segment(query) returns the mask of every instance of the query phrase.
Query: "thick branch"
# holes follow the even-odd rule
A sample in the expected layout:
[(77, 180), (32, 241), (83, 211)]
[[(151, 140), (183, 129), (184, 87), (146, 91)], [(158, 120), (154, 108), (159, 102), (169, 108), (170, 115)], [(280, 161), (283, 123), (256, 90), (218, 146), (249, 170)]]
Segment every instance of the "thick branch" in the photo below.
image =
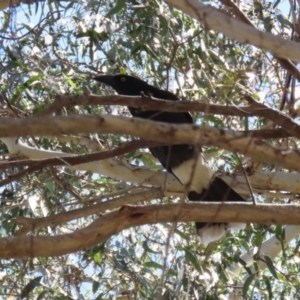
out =
[(4, 238), (0, 239), (0, 259), (19, 258), (30, 258), (34, 257), (63, 255), (69, 253), (77, 251), (84, 250), (104, 241), (113, 235), (124, 229), (135, 226), (165, 222), (186, 222), (195, 221), (210, 222), (214, 221), (247, 223), (252, 222), (264, 224), (300, 224), (299, 213), (300, 215), (300, 207), (293, 205), (259, 205), (227, 203), (201, 203), (185, 203), (161, 205), (141, 206), (129, 206), (123, 207), (119, 210), (108, 213), (91, 224), (87, 227), (69, 234), (50, 237), (41, 236), (37, 237), (29, 236)]
[(132, 204), (136, 203), (140, 201), (144, 201), (163, 197), (163, 193), (161, 189), (151, 188), (153, 189), (149, 190), (120, 197), (116, 199), (110, 200), (82, 208), (71, 210), (63, 213), (59, 213), (48, 217), (40, 218), (35, 218), (17, 217), (17, 224), (23, 227), (19, 230), (18, 230), (16, 235), (19, 236), (27, 233), (34, 230), (44, 227), (49, 226), (53, 228), (63, 223), (80, 218), (89, 216), (94, 214), (98, 214), (107, 210), (112, 210), (124, 205)]
[[(239, 8), (235, 3), (230, 0), (220, 0), (220, 2), (229, 7), (231, 11), (236, 17), (244, 23), (249, 25), (253, 27), (255, 27), (252, 23), (247, 17)], [(281, 58), (277, 58), (277, 59), (281, 66), (287, 70), (300, 81), (300, 72), (294, 64), (290, 61), (286, 59)]]
[[(111, 159), (105, 159), (107, 160), (96, 161), (92, 163), (86, 163), (73, 167), (73, 169), (87, 171), (104, 175), (115, 179), (140, 185), (154, 186), (158, 187), (163, 185), (165, 189), (165, 193), (172, 195), (179, 195), (183, 192), (183, 188), (179, 182), (170, 174), (160, 171), (153, 171), (146, 168), (138, 167), (129, 165), (125, 165), (119, 161)], [(256, 171), (250, 170), (248, 177), (253, 188), (259, 192), (260, 190), (288, 191), (293, 194), (300, 193), (300, 175), (296, 173)], [(16, 142), (13, 138), (1, 138), (6, 144), (11, 154), (20, 154), (23, 156), (28, 157), (35, 161), (42, 159), (56, 158), (68, 156), (70, 154), (56, 151), (49, 151), (42, 149), (36, 149), (28, 146), (20, 141)], [(240, 194), (249, 195), (249, 189), (243, 175), (227, 176), (229, 175), (222, 175), (221, 177)]]
[[(135, 140), (137, 141), (132, 141), (121, 144), (117, 148), (105, 151), (97, 152), (91, 154), (77, 155), (66, 156), (62, 158), (58, 157), (50, 158), (38, 161), (34, 159), (25, 159), (3, 162), (0, 165), (0, 170), (5, 170), (9, 168), (18, 168), (28, 166), (28, 168), (23, 172), (24, 176), (34, 172), (42, 169), (48, 166), (73, 166), (90, 162), (104, 160), (104, 159), (113, 158), (117, 156), (123, 155), (129, 152), (137, 149), (169, 145), (169, 143), (165, 143), (151, 142), (144, 140)], [(283, 130), (256, 130), (254, 131), (243, 131), (243, 133), (254, 137), (265, 137), (269, 138), (274, 135), (286, 135)], [(5, 184), (1, 181), (0, 182), (0, 186)], [(14, 175), (10, 175), (10, 179), (11, 177)]]
[[(38, 117), (34, 117), (23, 119), (3, 119), (0, 128), (0, 136), (4, 137), (36, 135), (55, 135), (68, 134), (89, 133), (93, 132), (102, 133), (127, 134), (158, 142), (173, 144), (180, 143), (208, 145), (213, 145), (230, 151), (237, 152), (250, 156), (258, 160), (263, 161), (282, 166), (288, 169), (300, 171), (300, 158), (298, 150), (283, 149), (277, 149), (266, 143), (239, 132), (207, 127), (202, 127), (194, 125), (176, 125), (168, 124), (135, 118), (130, 118), (111, 116), (76, 116), (68, 117), (61, 116), (57, 117), (43, 117), (43, 121)], [(84, 128), (81, 124), (85, 124)]]
[[(182, 186), (175, 177), (168, 173), (159, 171), (152, 171), (145, 167), (138, 167), (125, 164), (121, 161), (110, 159), (105, 159), (103, 160), (81, 164), (74, 167), (69, 167), (77, 170), (81, 170), (99, 174), (112, 178), (116, 180), (121, 180), (125, 182), (130, 182), (134, 184), (155, 187), (165, 187), (168, 192), (174, 194), (182, 192)], [(12, 138), (0, 138), (6, 145), (11, 154), (20, 155), (20, 154), (24, 157), (28, 157), (35, 160), (47, 159), (57, 157), (62, 158), (70, 156), (70, 153), (66, 153), (57, 151), (51, 151), (42, 149), (38, 149), (31, 147), (19, 140)]]
[[(250, 249), (247, 253), (243, 254), (240, 258), (247, 266), (251, 266), (254, 261), (254, 255), (259, 251), (260, 254), (266, 255), (273, 259), (283, 250), (282, 245), (278, 240), (275, 235), (270, 238), (262, 243), (262, 244), (259, 248), (255, 247)], [(286, 245), (292, 241), (295, 237), (299, 235), (300, 231), (300, 225), (291, 225), (285, 227), (285, 236), (284, 245)], [(237, 263), (232, 266), (228, 268), (230, 276), (234, 279), (239, 276), (243, 266)], [(264, 270), (267, 266), (263, 261), (259, 261), (258, 264), (260, 270)]]
[(252, 104), (249, 106), (245, 106), (217, 105), (192, 101), (173, 101), (150, 98), (131, 96), (120, 96), (118, 95), (102, 96), (89, 95), (85, 96), (73, 96), (61, 96), (50, 106), (38, 115), (48, 115), (64, 108), (81, 105), (89, 106), (94, 105), (123, 105), (141, 109), (142, 110), (156, 110), (172, 112), (203, 112), (206, 114), (216, 114), (242, 116), (257, 116), (264, 117), (271, 120), (276, 124), (281, 126), (285, 129), (278, 129), (275, 131), (263, 131), (256, 130), (250, 132), (255, 136), (262, 138), (276, 138), (292, 136), (299, 137), (299, 125), (288, 116), (281, 112), (259, 103), (247, 95), (245, 98)]
[(222, 105), (205, 103), (193, 100), (194, 101), (173, 101), (137, 96), (111, 95), (107, 96), (87, 95), (79, 96), (81, 95), (70, 95), (66, 96), (60, 97), (57, 100), (37, 116), (43, 116), (51, 114), (60, 110), (63, 108), (67, 108), (75, 106), (112, 105), (119, 105), (128, 106), (141, 109), (142, 110), (158, 110), (172, 112), (203, 112), (207, 114), (234, 115), (235, 116), (259, 116), (268, 118), (267, 111), (263, 109), (252, 106), (244, 106)]
[(225, 35), (242, 43), (246, 43), (254, 45), (263, 50), (269, 51), (275, 55), (275, 56), (299, 62), (300, 58), (299, 44), (295, 42), (285, 40), (270, 33), (260, 31), (228, 15), (209, 5), (205, 5), (201, 2), (197, 0), (165, 0), (168, 4), (178, 9), (203, 23), (208, 29), (216, 30), (216, 31), (224, 33)]
[(82, 106), (105, 105), (119, 105), (128, 106), (141, 109), (142, 110), (159, 110), (173, 112), (185, 112), (189, 111), (192, 112), (196, 111), (203, 112), (209, 114), (234, 115), (239, 116), (252, 116), (256, 115), (256, 110), (250, 106), (243, 106), (239, 107), (230, 105), (219, 105), (193, 101), (176, 101), (164, 100), (153, 98), (148, 98), (140, 96), (108, 95), (110, 96), (84, 95), (83, 96), (77, 95), (70, 95), (57, 98), (54, 103), (37, 115), (42, 116), (49, 115), (62, 109), (80, 105)]
[(268, 107), (263, 104), (256, 101), (251, 97), (249, 96), (245, 96), (245, 99), (250, 102), (252, 106), (264, 112), (264, 117), (265, 117), (271, 120), (276, 124), (281, 126), (289, 133), (293, 136), (299, 139), (300, 139), (300, 127), (298, 123), (296, 123), (293, 119), (286, 115), (282, 112)]
[(18, 5), (22, 2), (26, 2), (28, 1), (16, 0), (1, 0), (0, 3), (0, 10), (3, 10), (9, 7), (14, 5)]
[[(155, 143), (143, 140), (138, 140), (121, 144), (120, 146), (114, 149), (95, 153), (82, 155), (78, 155), (74, 156), (74, 154), (61, 158), (56, 157), (38, 161), (34, 160), (27, 160), (27, 159), (4, 162), (0, 164), (0, 170), (4, 170), (8, 168), (17, 168), (27, 166), (29, 166), (30, 173), (48, 166), (72, 166), (90, 162), (102, 160), (119, 156), (134, 150), (142, 148), (146, 148), (151, 146), (168, 145), (166, 142), (165, 144), (159, 143)], [(28, 174), (29, 172), (25, 173)]]

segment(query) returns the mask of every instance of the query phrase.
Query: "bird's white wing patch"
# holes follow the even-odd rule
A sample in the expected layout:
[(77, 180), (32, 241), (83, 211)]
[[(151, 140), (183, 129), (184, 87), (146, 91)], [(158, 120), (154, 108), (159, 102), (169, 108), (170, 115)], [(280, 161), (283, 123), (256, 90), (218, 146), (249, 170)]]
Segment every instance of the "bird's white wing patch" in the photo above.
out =
[[(172, 169), (172, 171), (174, 174), (180, 181), (183, 185), (190, 183), (190, 190), (195, 191), (200, 194), (202, 193), (203, 189), (208, 189), (214, 175), (214, 171), (207, 166), (203, 164), (203, 160), (200, 154), (195, 164), (195, 159), (191, 159), (184, 162), (177, 167)], [(199, 229), (197, 233), (200, 243), (205, 244), (209, 244), (210, 242), (218, 240), (224, 236), (228, 231), (232, 229), (237, 230), (245, 228), (245, 224), (237, 223), (208, 223), (203, 228)]]
[(205, 226), (197, 231), (198, 237), (200, 243), (206, 245), (210, 243), (211, 242), (216, 241), (223, 237), (229, 230), (239, 230), (243, 229), (246, 225), (247, 224), (239, 223), (229, 223), (223, 224), (225, 223), (212, 224), (210, 223)]
[(195, 159), (191, 159), (184, 162), (177, 167), (172, 169), (172, 171), (174, 174), (180, 181), (184, 186), (191, 181), (190, 190), (195, 191), (201, 193), (203, 189), (207, 189), (208, 188), (212, 178), (214, 175), (214, 171), (207, 166), (203, 164), (201, 155), (199, 155), (197, 160), (195, 163)]

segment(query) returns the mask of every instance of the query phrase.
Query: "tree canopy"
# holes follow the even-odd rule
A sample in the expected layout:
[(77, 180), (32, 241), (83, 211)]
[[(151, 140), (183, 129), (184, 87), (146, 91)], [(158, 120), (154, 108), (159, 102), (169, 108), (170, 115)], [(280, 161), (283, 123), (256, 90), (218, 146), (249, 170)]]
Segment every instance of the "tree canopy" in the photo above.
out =
[[(300, 177), (299, 138), (299, 86), (300, 74), (297, 65), (300, 61), (299, 40), (299, 3), (295, 1), (256, 1), (252, 2), (180, 0), (56, 1), (15, 1), (0, 2), (1, 24), (0, 28), (1, 146), (1, 181), (0, 295), (6, 299), (205, 299), (299, 299), (299, 213)], [(167, 173), (147, 149), (154, 145), (169, 145), (177, 143), (193, 143), (202, 149), (205, 162), (239, 193), (250, 200), (247, 204), (221, 203), (185, 203), (187, 190), (172, 175)], [(115, 95), (112, 90), (95, 82), (93, 76), (118, 73), (136, 76), (157, 87), (171, 91), (181, 99), (177, 103), (154, 99), (145, 95), (134, 97)], [(193, 221), (227, 221), (248, 223), (244, 230), (229, 233), (218, 241), (205, 246), (197, 240)], [(127, 106), (145, 110), (190, 111), (196, 125), (165, 125), (130, 117)]]

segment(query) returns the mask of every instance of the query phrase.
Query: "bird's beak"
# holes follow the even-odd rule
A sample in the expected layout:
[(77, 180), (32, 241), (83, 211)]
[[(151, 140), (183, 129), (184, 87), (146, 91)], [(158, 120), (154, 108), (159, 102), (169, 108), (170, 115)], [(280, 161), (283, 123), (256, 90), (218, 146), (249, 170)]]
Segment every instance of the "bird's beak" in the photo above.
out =
[(103, 76), (94, 77), (93, 79), (99, 82), (103, 83), (112, 87), (113, 87), (113, 80), (114, 76), (110, 75), (101, 75)]

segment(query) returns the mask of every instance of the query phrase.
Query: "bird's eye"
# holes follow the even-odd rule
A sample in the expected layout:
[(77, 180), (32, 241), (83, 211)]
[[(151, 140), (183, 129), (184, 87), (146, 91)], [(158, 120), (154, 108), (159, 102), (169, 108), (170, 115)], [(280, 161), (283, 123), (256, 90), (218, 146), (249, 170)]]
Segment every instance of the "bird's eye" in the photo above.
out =
[(126, 78), (124, 77), (122, 77), (120, 78), (121, 82), (125, 82), (126, 80)]

